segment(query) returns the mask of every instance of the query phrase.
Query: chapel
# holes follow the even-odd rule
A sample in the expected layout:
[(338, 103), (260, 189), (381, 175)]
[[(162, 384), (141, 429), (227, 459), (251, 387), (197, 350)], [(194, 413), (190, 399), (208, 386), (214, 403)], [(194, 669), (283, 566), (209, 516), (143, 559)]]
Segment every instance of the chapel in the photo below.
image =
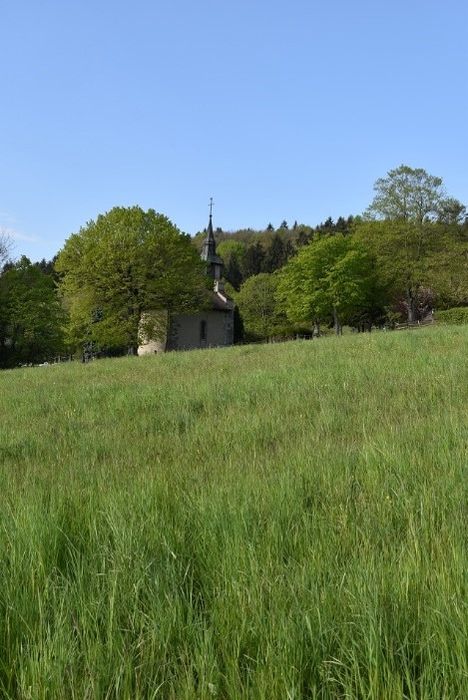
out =
[(201, 253), (201, 259), (206, 262), (207, 273), (213, 281), (213, 287), (210, 297), (210, 302), (207, 308), (196, 313), (188, 314), (173, 314), (165, 318), (165, 332), (160, 340), (154, 340), (142, 338), (138, 350), (138, 355), (154, 354), (167, 351), (226, 346), (232, 345), (234, 341), (234, 302), (225, 294), (223, 279), (224, 264), (222, 258), (217, 255), (212, 218), (212, 204), (211, 202), (208, 226)]

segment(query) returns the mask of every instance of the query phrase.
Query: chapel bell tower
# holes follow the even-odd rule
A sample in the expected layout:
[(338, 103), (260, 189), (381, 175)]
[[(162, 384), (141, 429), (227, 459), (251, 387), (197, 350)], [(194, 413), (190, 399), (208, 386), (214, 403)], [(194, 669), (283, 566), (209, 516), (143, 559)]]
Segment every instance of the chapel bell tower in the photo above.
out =
[(203, 243), (201, 254), (201, 259), (207, 262), (207, 274), (215, 280), (215, 287), (218, 287), (222, 276), (224, 264), (222, 259), (216, 254), (216, 244), (214, 236), (212, 220), (212, 215), (213, 199), (210, 197), (210, 211), (207, 231), (207, 235)]

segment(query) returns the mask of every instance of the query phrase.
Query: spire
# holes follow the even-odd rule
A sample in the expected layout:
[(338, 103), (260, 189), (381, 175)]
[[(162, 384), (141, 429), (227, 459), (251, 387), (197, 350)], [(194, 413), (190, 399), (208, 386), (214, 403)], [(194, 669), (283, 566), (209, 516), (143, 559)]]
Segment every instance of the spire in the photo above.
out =
[(216, 243), (213, 230), (212, 215), (213, 203), (213, 199), (211, 196), (209, 207), (210, 207), (210, 211), (206, 237), (203, 243), (201, 254), (201, 259), (207, 262), (208, 274), (216, 280), (221, 278), (223, 266), (223, 262), (216, 252)]
[(213, 199), (211, 196), (209, 207), (210, 207), (209, 220), (207, 230), (207, 235), (204, 241), (203, 246), (201, 257), (205, 260), (210, 261), (210, 257), (216, 256), (216, 243), (213, 230), (212, 217)]

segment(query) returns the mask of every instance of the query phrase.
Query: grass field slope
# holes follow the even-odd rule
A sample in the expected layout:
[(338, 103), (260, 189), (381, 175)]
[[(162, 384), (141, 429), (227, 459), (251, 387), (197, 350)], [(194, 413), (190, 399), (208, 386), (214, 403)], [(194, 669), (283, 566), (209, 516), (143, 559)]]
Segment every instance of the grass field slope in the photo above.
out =
[(277, 344), (168, 354), (162, 357), (129, 358), (5, 371), (0, 374), (0, 697), (25, 700), (126, 698), (294, 700), (313, 698), (465, 700), (468, 696), (467, 481), (468, 332), (467, 326), (394, 333), (377, 333)]

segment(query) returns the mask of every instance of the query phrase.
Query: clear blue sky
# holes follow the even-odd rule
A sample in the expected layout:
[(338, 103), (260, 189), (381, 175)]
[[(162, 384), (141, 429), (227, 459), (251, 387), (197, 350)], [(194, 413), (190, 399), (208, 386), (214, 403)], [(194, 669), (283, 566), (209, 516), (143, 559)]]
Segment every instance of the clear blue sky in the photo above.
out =
[(402, 162), (443, 177), (448, 193), (468, 204), (468, 3), (464, 0), (182, 0), (2, 0), (0, 12), (2, 44), (1, 76), (0, 225), (15, 237), (15, 254), (25, 253), (34, 260), (54, 255), (73, 231), (116, 205), (151, 207), (169, 216), (181, 229), (192, 234), (206, 225), (209, 196), (215, 197), (214, 224), (227, 228), (278, 226), (283, 219), (316, 225), (327, 217), (360, 213), (371, 200), (374, 180)]

